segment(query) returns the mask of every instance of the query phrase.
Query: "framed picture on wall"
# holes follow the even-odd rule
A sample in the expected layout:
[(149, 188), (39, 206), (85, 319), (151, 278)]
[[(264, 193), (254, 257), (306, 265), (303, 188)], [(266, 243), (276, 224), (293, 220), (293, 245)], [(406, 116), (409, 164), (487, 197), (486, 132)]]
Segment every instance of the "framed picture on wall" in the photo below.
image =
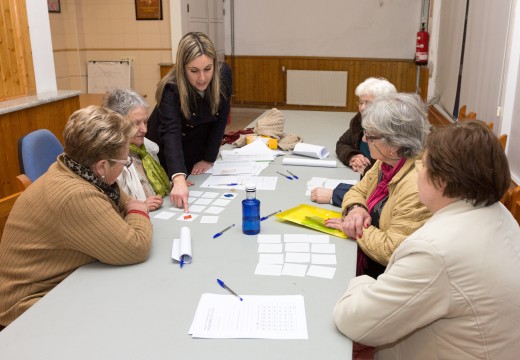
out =
[(162, 0), (135, 0), (136, 16), (136, 20), (163, 20), (162, 7)]
[(47, 0), (48, 6), (48, 12), (51, 13), (60, 13), (61, 11), (60, 0)]

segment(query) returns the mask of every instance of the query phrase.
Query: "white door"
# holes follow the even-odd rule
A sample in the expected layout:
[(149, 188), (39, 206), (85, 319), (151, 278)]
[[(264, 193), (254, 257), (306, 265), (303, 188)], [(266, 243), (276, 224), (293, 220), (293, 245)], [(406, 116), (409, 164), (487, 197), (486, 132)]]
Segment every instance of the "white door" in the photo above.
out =
[(224, 7), (224, 0), (188, 0), (187, 4), (188, 18), (188, 32), (203, 32), (211, 39), (216, 48), (219, 61), (224, 60)]

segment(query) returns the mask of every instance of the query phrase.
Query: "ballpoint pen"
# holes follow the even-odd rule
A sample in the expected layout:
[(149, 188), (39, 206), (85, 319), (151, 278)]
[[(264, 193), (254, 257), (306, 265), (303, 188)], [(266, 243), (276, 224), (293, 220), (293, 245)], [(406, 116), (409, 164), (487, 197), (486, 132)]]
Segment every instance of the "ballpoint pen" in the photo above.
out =
[(217, 233), (213, 236), (214, 239), (222, 235), (222, 234), (230, 229), (236, 225), (234, 224), (233, 224), (229, 226)]
[(184, 264), (184, 256), (186, 255), (182, 255), (180, 259), (180, 268), (182, 268)]
[(287, 169), (287, 173), (288, 173), (295, 179), (299, 179), (298, 176), (297, 176), (288, 170)]
[(264, 216), (260, 218), (260, 221), (263, 221), (276, 214), (281, 212), (281, 210), (277, 210), (279, 211), (276, 211), (268, 215)]
[(278, 174), (290, 180), (293, 180), (292, 177), (289, 176), (284, 174), (277, 171), (277, 175)]
[(218, 279), (217, 280), (218, 284), (223, 288), (230, 292), (232, 294), (240, 299), (240, 301), (243, 301), (243, 298), (236, 293), (225, 284), (222, 280)]
[(212, 184), (212, 186), (236, 186), (240, 184), (237, 183), (224, 183), (220, 184)]

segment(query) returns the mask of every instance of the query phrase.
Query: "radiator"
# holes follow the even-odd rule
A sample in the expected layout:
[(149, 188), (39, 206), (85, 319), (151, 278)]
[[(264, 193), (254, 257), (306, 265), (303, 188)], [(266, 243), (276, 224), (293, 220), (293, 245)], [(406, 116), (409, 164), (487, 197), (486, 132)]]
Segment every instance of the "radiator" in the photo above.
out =
[(287, 104), (300, 105), (333, 106), (346, 107), (347, 95), (347, 77), (348, 73), (345, 71), (318, 71), (296, 70), (287, 70)]

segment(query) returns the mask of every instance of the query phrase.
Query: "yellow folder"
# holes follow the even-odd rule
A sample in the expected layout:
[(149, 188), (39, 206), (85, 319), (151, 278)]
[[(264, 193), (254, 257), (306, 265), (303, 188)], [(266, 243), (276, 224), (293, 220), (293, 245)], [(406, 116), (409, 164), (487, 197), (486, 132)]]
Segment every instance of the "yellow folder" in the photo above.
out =
[(292, 222), (341, 238), (348, 238), (342, 231), (325, 226), (325, 220), (329, 218), (341, 218), (341, 213), (334, 211), (309, 205), (305, 204), (300, 204), (300, 205), (277, 214), (275, 215), (280, 219)]

